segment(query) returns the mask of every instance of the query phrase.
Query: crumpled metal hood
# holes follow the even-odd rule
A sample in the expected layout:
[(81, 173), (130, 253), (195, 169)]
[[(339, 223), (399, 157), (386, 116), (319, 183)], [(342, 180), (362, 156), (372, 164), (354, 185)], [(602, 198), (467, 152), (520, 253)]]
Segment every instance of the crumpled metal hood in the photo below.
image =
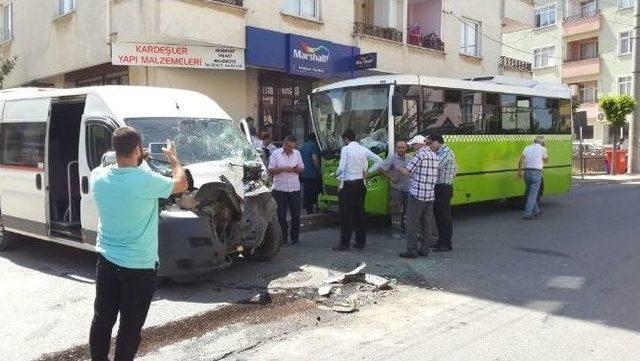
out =
[(194, 187), (199, 188), (205, 184), (215, 182), (229, 183), (231, 184), (239, 197), (244, 198), (243, 172), (243, 168), (239, 166), (235, 166), (225, 161), (219, 162), (209, 162), (193, 164), (184, 167), (189, 170), (194, 181)]

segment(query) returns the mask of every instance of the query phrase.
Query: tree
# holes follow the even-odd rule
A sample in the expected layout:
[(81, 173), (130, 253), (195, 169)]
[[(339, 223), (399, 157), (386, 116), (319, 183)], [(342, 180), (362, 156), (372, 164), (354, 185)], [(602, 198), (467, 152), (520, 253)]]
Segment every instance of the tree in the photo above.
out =
[(14, 68), (17, 62), (17, 57), (14, 56), (13, 58), (5, 59), (0, 59), (0, 89), (2, 89), (5, 78)]
[(616, 174), (616, 147), (618, 140), (620, 130), (625, 124), (627, 116), (632, 113), (635, 107), (635, 101), (631, 96), (624, 94), (619, 95), (609, 95), (599, 98), (599, 106), (602, 110), (606, 119), (610, 124), (614, 134), (613, 135), (612, 164), (611, 168), (612, 170), (612, 174)]

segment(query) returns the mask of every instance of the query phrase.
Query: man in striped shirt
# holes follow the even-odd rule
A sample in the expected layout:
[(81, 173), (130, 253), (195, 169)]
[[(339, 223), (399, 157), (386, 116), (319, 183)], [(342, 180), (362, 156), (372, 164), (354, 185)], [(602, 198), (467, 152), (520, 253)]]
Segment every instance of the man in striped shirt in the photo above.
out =
[(453, 194), (453, 180), (457, 172), (457, 166), (455, 156), (449, 147), (444, 144), (444, 140), (442, 136), (438, 134), (430, 134), (427, 138), (427, 143), (433, 152), (437, 155), (439, 166), (438, 179), (434, 189), (435, 196), (434, 205), (434, 216), (438, 232), (438, 241), (433, 247), (433, 252), (447, 252), (452, 250), (452, 244), (451, 242), (453, 229), (450, 204)]
[(419, 256), (427, 257), (429, 252), (429, 239), (424, 235), (431, 235), (433, 222), (433, 204), (435, 197), (434, 188), (438, 178), (438, 162), (436, 154), (426, 145), (426, 140), (424, 136), (417, 135), (406, 144), (413, 145), (417, 150), (415, 155), (401, 172), (410, 177), (410, 182), (407, 219), (406, 218), (407, 236), (407, 252), (400, 253), (400, 257), (407, 258), (416, 258)]

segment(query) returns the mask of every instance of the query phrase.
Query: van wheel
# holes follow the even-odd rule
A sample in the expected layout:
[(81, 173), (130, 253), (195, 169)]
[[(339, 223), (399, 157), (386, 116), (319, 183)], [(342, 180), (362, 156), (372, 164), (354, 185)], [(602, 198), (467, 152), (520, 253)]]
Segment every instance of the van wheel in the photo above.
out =
[(266, 261), (272, 258), (279, 252), (282, 242), (282, 232), (276, 216), (274, 216), (267, 226), (267, 229), (263, 241), (261, 245), (250, 250), (243, 252), (243, 256), (254, 261)]
[(3, 226), (1, 216), (0, 217), (0, 252), (9, 251), (15, 248), (16, 246), (16, 236), (17, 235), (11, 234), (5, 231)]

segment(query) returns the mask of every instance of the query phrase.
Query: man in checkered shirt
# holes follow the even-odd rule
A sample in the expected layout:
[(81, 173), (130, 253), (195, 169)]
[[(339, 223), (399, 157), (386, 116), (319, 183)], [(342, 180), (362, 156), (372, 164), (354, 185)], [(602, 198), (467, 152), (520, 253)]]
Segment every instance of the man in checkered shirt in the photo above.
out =
[[(429, 252), (429, 237), (432, 233), (433, 221), (433, 205), (435, 197), (434, 188), (438, 179), (438, 168), (439, 164), (436, 154), (427, 146), (425, 136), (417, 135), (406, 144), (413, 145), (417, 152), (407, 165), (407, 167), (400, 172), (410, 176), (410, 183), (407, 218), (406, 222), (407, 232), (407, 251), (400, 253), (400, 257), (407, 258), (416, 258), (419, 256), (427, 257)], [(417, 235), (421, 235), (420, 239)]]
[(453, 194), (453, 181), (457, 171), (457, 166), (454, 154), (450, 148), (444, 144), (444, 138), (438, 134), (430, 134), (427, 138), (427, 143), (432, 151), (436, 153), (439, 163), (439, 172), (437, 184), (435, 186), (434, 215), (435, 221), (438, 231), (438, 238), (437, 242), (433, 247), (433, 252), (447, 252), (452, 250), (452, 241), (453, 227), (450, 204)]

